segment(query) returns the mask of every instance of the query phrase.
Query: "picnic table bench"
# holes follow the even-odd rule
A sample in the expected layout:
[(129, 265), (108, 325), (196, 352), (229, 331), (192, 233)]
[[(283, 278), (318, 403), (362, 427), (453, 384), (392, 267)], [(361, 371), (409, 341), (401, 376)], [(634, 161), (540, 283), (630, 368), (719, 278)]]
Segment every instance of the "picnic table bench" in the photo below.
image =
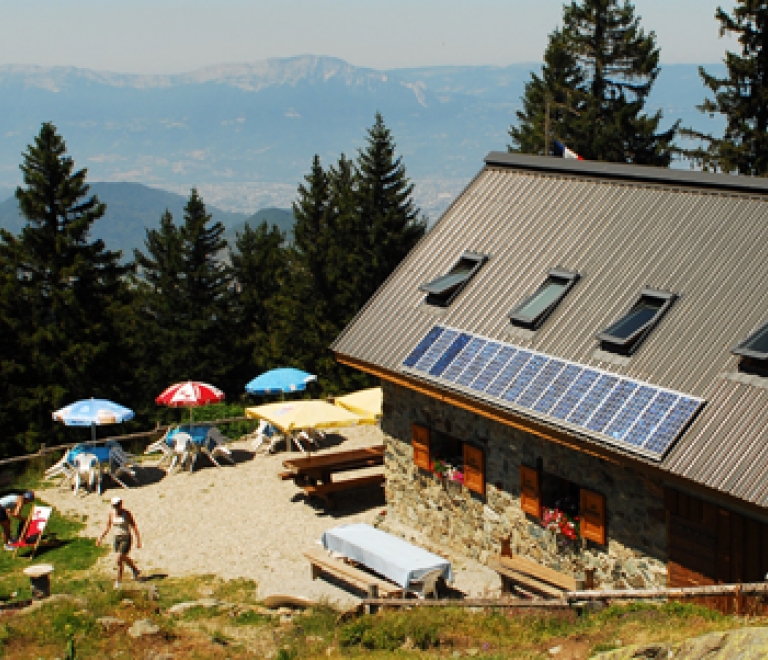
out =
[(499, 556), (488, 561), (488, 566), (498, 573), (502, 581), (502, 591), (507, 593), (519, 587), (527, 592), (531, 592), (537, 595), (554, 598), (561, 598), (565, 592), (576, 590), (576, 580), (572, 577), (518, 556)]
[(369, 594), (371, 586), (376, 586), (379, 596), (386, 598), (403, 594), (403, 588), (398, 585), (355, 567), (338, 558), (329, 555), (326, 551), (319, 548), (313, 548), (302, 553), (310, 561), (313, 581), (323, 572), (328, 574)]
[(305, 457), (285, 460), (282, 466), (288, 470), (277, 475), (284, 480), (292, 479), (296, 485), (304, 491), (308, 498), (315, 497), (322, 498), (331, 509), (334, 505), (333, 495), (337, 493), (371, 486), (385, 484), (385, 474), (368, 474), (350, 478), (334, 479), (334, 475), (372, 467), (382, 466), (384, 462), (384, 445), (372, 447), (313, 455)]

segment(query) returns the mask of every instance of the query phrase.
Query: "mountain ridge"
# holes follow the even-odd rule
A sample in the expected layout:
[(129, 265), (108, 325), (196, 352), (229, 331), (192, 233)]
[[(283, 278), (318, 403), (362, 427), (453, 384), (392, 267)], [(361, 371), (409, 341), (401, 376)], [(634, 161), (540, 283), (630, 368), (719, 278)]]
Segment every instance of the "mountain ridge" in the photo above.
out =
[[(133, 249), (145, 250), (146, 230), (159, 228), (161, 216), (166, 209), (170, 210), (177, 225), (183, 223), (183, 209), (189, 198), (175, 193), (135, 183), (91, 182), (89, 194), (98, 196), (99, 200), (107, 205), (107, 211), (104, 217), (93, 223), (91, 237), (103, 239), (108, 250), (122, 250), (122, 260), (133, 260)], [(18, 235), (26, 222), (19, 212), (16, 197), (10, 197), (0, 203), (0, 227)], [(244, 214), (224, 211), (206, 203), (206, 208), (215, 221), (221, 221), (225, 228), (225, 233), (244, 224), (250, 217)]]

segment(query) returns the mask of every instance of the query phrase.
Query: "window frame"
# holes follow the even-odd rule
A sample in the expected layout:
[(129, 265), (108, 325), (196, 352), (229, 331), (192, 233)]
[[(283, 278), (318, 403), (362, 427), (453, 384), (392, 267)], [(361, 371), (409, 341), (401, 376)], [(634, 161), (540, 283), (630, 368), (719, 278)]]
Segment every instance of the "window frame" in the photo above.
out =
[(610, 334), (605, 330), (598, 334), (597, 338), (601, 343), (601, 349), (612, 352), (616, 352), (625, 355), (632, 355), (639, 347), (650, 333), (659, 323), (679, 296), (678, 294), (644, 287), (640, 292), (634, 303), (626, 310), (622, 316), (609, 323), (608, 328), (613, 327), (626, 318), (641, 305), (644, 299), (655, 299), (663, 302), (651, 319), (644, 324), (628, 337), (623, 339)]
[[(441, 307), (447, 307), (451, 305), (454, 300), (485, 263), (489, 259), (488, 255), (465, 250), (453, 263), (450, 269), (441, 275), (419, 286), (419, 290), (427, 294), (425, 300), (426, 304)], [(463, 261), (471, 261), (475, 262), (473, 267), (460, 282), (453, 286), (446, 288), (440, 292), (431, 291), (429, 287), (439, 280), (444, 278), (452, 273)]]
[[(577, 272), (559, 268), (555, 268), (548, 271), (546, 278), (533, 294), (527, 297), (509, 313), (509, 318), (512, 324), (521, 327), (532, 330), (537, 330), (553, 312), (579, 280), (582, 276)], [(566, 286), (554, 301), (537, 315), (533, 317), (525, 316), (519, 312), (542, 293), (549, 283), (555, 280), (566, 280)]]
[(578, 489), (578, 502), (575, 502), (579, 524), (579, 531), (578, 538), (593, 542), (603, 546), (607, 545), (608, 536), (607, 531), (607, 498), (605, 494), (545, 471), (539, 467), (534, 468), (521, 462), (520, 467), (520, 508), (523, 513), (541, 523), (545, 513), (545, 509), (550, 508), (545, 502), (545, 494), (546, 482), (550, 479), (556, 479)]
[(746, 346), (749, 342), (758, 336), (768, 331), (768, 319), (753, 332), (731, 349), (733, 354), (763, 362), (768, 360), (768, 351), (764, 352), (752, 350)]
[[(424, 424), (415, 422), (410, 425), (412, 430), (411, 441), (414, 452), (414, 466), (429, 473), (435, 474), (433, 464), (435, 460), (446, 460), (436, 455), (435, 450), (440, 441), (440, 436), (455, 443), (459, 446), (464, 464), (462, 468), (464, 479), (461, 483), (463, 488), (482, 497), (486, 497), (487, 469), (487, 449), (476, 442), (468, 440), (463, 440), (449, 433), (438, 431)], [(479, 459), (479, 468), (467, 462), (467, 448), (471, 449), (469, 453), (475, 453), (475, 457)], [(478, 484), (474, 485), (471, 478), (468, 484), (466, 478), (468, 471), (477, 477)]]

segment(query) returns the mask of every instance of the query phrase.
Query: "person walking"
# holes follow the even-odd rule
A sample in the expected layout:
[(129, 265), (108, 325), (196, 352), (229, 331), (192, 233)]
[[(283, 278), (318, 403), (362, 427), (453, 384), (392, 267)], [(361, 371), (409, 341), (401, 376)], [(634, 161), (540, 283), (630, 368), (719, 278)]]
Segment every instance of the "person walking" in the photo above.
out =
[(112, 506), (104, 532), (97, 540), (96, 545), (99, 546), (112, 528), (114, 528), (113, 547), (117, 557), (117, 577), (114, 587), (118, 590), (121, 586), (125, 563), (129, 566), (136, 581), (142, 577), (140, 572), (133, 560), (129, 556), (132, 543), (132, 533), (136, 538), (136, 547), (140, 549), (142, 547), (139, 529), (131, 512), (124, 508), (120, 497), (113, 497), (111, 501)]
[[(0, 498), (0, 527), (2, 530), (5, 550), (13, 550), (15, 549), (11, 544), (18, 540), (12, 536), (10, 518), (15, 518), (21, 521), (25, 519), (21, 514), (22, 509), (26, 504), (34, 501), (35, 497), (33, 491), (27, 491), (22, 494), (9, 494)], [(20, 528), (23, 523), (20, 523)]]

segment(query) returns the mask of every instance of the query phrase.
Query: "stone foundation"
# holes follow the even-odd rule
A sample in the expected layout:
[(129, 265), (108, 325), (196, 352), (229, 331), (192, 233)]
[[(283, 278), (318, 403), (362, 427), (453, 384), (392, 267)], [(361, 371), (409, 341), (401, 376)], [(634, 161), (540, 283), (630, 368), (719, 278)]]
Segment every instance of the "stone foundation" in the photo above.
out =
[[(572, 576), (580, 578), (585, 569), (595, 569), (595, 586), (601, 588), (645, 588), (666, 586), (666, 530), (662, 484), (653, 482), (640, 472), (553, 443), (389, 383), (384, 383), (385, 416), (382, 425), (385, 438), (388, 515), (423, 532), (436, 543), (453, 548), (485, 563), (489, 556), (500, 554), (502, 540), (509, 539), (512, 552)], [(520, 511), (519, 465), (535, 466), (538, 458), (542, 460), (544, 474), (554, 475), (605, 495), (608, 545), (600, 546), (590, 541), (570, 541), (543, 528), (538, 522)], [(471, 492), (457, 482), (443, 480), (415, 466), (410, 441), (412, 423), (418, 423), (485, 448), (486, 497)]]

